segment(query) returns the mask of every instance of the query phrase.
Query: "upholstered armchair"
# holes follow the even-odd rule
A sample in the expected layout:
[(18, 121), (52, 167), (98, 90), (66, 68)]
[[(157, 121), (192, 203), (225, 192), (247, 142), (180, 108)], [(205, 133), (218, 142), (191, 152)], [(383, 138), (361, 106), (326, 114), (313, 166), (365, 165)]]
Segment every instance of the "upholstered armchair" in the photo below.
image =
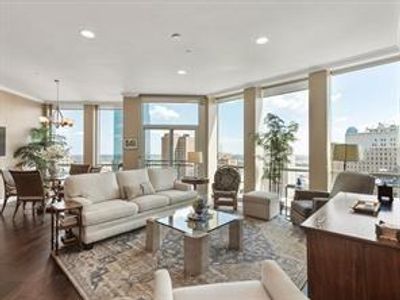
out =
[(313, 213), (325, 204), (332, 198), (340, 192), (344, 192), (366, 194), (372, 194), (375, 186), (375, 178), (370, 175), (346, 171), (348, 172), (342, 172), (338, 174), (333, 186), (331, 192), (310, 190), (296, 190), (295, 193), (294, 199), (291, 205), (291, 219), (292, 223), (297, 225), (302, 223), (305, 220)]
[(219, 205), (233, 206), (234, 210), (237, 210), (237, 196), (241, 179), (239, 172), (235, 168), (227, 166), (222, 167), (218, 168), (214, 176), (214, 182), (212, 185), (214, 204), (214, 208), (218, 208)]
[(167, 270), (158, 270), (155, 274), (154, 300), (198, 300), (202, 299), (219, 300), (268, 300), (272, 299), (277, 300), (304, 300), (308, 299), (294, 284), (291, 280), (277, 264), (275, 261), (267, 260), (262, 263), (261, 270), (261, 280), (252, 280), (236, 282), (228, 282), (204, 285), (192, 286), (173, 289), (171, 279)]

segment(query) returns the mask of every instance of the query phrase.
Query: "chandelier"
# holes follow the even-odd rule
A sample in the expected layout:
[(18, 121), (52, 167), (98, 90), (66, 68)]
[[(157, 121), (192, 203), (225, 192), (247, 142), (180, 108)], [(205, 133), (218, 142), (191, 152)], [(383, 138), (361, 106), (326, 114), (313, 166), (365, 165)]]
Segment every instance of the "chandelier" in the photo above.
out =
[(63, 127), (72, 127), (73, 125), (73, 120), (68, 118), (65, 118), (60, 109), (59, 90), (60, 81), (58, 79), (54, 80), (55, 84), (56, 84), (57, 92), (56, 108), (52, 111), (50, 118), (45, 116), (40, 117), (40, 122), (45, 125), (47, 126), (52, 125), (50, 126), (55, 126), (56, 128)]

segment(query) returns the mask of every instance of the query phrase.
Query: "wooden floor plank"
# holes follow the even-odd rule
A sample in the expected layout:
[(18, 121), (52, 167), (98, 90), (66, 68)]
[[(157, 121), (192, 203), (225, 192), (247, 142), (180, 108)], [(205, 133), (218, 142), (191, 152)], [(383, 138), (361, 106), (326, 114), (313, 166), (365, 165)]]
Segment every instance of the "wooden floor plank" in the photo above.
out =
[(13, 208), (13, 203), (9, 203), (3, 215), (0, 215), (0, 299), (14, 300), (32, 300), (30, 299), (53, 300), (74, 300), (81, 299), (78, 293), (68, 279), (63, 273), (50, 256), (50, 215), (46, 214), (44, 219), (39, 216), (32, 216), (31, 210), (27, 209), (24, 214), (20, 210), (14, 220), (12, 218)]

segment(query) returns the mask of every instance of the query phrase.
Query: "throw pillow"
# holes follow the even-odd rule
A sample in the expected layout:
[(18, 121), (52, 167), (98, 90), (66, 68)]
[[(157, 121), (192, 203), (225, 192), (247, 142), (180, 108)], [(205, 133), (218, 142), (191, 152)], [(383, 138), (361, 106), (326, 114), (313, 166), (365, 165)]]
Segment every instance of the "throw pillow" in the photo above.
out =
[(142, 190), (142, 194), (145, 195), (155, 194), (155, 191), (151, 183), (149, 182), (144, 183), (140, 184), (140, 186)]
[(143, 195), (141, 185), (133, 185), (131, 186), (124, 186), (124, 191), (126, 196), (128, 200), (131, 200), (139, 196)]

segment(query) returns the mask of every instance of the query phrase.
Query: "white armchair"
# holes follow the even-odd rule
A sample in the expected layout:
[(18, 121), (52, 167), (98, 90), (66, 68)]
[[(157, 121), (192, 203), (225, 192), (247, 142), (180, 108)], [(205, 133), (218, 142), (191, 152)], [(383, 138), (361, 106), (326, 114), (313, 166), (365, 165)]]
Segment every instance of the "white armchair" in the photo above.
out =
[(260, 281), (256, 280), (236, 282), (221, 283), (188, 287), (173, 289), (171, 280), (167, 270), (158, 270), (155, 274), (154, 300), (202, 300), (207, 299), (230, 300), (302, 300), (308, 299), (294, 284), (275, 261), (267, 260), (262, 263), (261, 277)]

